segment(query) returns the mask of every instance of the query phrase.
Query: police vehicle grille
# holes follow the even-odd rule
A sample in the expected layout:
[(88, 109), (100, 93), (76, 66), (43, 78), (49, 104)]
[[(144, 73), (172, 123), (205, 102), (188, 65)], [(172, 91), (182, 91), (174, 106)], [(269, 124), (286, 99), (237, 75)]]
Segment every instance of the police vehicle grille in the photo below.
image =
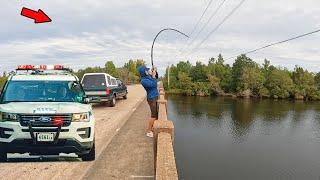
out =
[[(30, 125), (29, 124), (30, 122), (33, 127), (54, 127), (58, 125), (55, 125), (54, 120), (57, 117), (62, 118), (63, 122), (62, 126), (64, 127), (70, 125), (72, 120), (72, 115), (70, 114), (63, 114), (47, 115), (43, 114), (39, 115), (34, 115), (22, 114), (24, 115), (19, 115), (20, 125), (25, 127)], [(40, 118), (47, 119), (47, 121), (45, 122), (40, 120), (42, 119)]]

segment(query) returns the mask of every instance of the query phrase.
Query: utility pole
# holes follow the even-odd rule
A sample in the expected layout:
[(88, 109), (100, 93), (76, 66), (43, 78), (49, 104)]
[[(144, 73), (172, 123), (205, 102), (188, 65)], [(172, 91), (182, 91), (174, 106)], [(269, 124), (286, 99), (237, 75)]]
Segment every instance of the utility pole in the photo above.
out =
[(168, 91), (170, 88), (170, 63), (168, 63), (168, 71), (167, 75), (168, 87)]

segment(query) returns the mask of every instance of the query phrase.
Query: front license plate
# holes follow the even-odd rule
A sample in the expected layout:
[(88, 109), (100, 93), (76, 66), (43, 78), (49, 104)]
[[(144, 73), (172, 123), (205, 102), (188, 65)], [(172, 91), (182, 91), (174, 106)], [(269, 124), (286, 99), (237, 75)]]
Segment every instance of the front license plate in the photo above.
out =
[(54, 133), (38, 133), (37, 136), (37, 141), (42, 142), (53, 142), (54, 140)]

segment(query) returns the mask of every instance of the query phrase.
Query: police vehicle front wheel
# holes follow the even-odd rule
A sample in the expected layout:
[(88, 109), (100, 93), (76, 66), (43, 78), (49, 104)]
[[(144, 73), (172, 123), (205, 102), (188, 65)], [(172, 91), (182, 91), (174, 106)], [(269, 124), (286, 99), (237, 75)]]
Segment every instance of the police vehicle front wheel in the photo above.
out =
[(93, 146), (89, 153), (82, 155), (79, 157), (83, 160), (81, 161), (94, 161), (95, 159), (95, 144), (93, 144)]
[(0, 162), (7, 162), (7, 153), (0, 150)]

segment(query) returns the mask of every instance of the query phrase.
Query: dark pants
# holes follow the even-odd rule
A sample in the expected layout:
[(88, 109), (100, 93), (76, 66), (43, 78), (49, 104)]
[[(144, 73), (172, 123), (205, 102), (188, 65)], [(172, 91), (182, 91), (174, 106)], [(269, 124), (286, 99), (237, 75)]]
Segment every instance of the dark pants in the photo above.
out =
[(148, 99), (147, 101), (149, 105), (151, 112), (151, 118), (153, 118), (157, 119), (158, 117), (158, 111), (157, 98), (150, 100)]

